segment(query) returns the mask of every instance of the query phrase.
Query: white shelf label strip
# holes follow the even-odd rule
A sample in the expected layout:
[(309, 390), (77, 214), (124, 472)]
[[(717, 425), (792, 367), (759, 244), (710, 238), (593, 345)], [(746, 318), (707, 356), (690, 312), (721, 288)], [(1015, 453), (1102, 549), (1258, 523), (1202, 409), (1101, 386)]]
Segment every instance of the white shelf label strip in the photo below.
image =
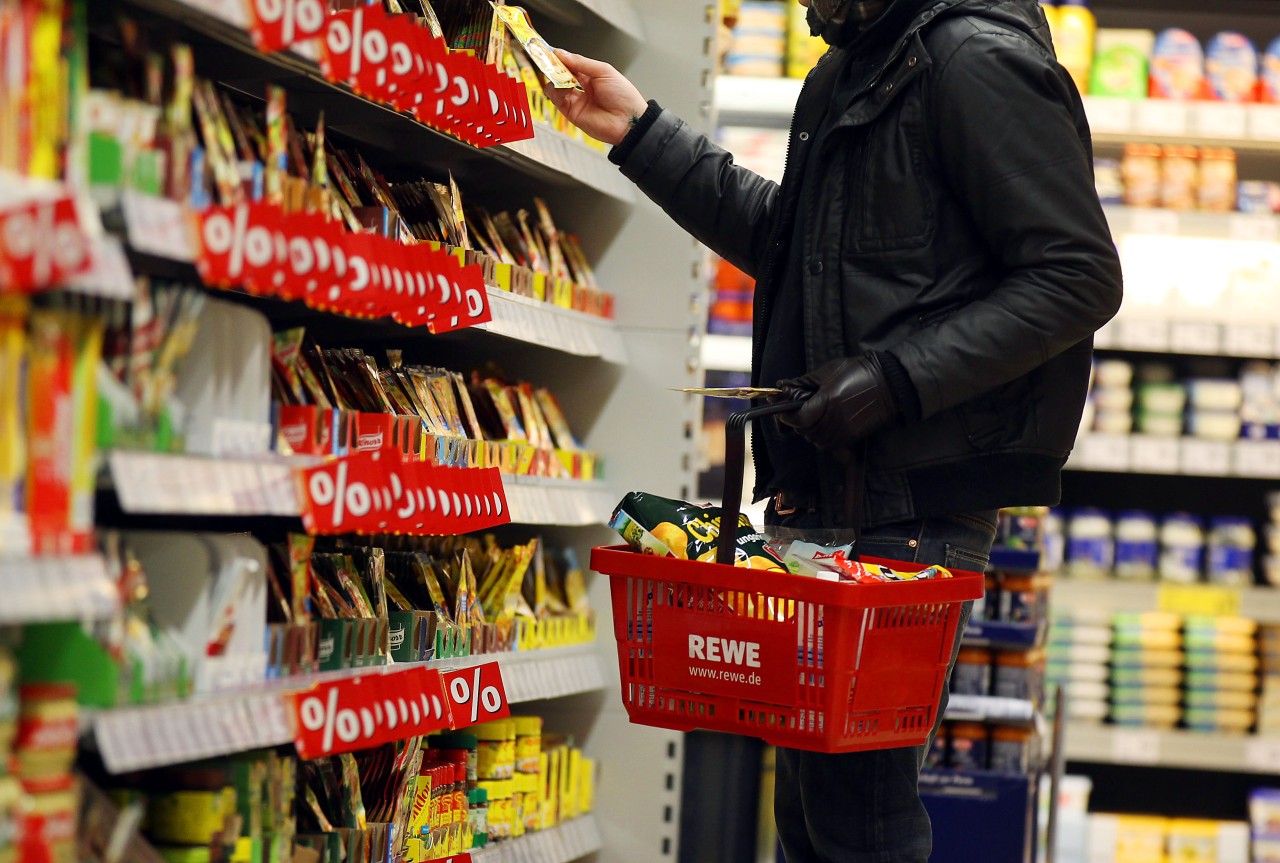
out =
[(7, 624), (60, 620), (105, 619), (117, 612), (119, 604), (118, 593), (107, 572), (104, 560), (95, 554), (79, 557), (48, 557), (0, 559), (0, 593), (8, 598), (0, 607), (0, 623)]

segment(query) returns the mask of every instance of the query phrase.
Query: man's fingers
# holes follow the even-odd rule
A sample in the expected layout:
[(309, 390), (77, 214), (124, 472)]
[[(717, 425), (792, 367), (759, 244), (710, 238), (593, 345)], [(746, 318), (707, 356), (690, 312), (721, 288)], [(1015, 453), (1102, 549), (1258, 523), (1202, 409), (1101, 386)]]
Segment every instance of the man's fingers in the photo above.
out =
[(574, 75), (584, 75), (590, 77), (598, 77), (616, 73), (613, 67), (609, 64), (560, 49), (556, 49), (556, 54)]

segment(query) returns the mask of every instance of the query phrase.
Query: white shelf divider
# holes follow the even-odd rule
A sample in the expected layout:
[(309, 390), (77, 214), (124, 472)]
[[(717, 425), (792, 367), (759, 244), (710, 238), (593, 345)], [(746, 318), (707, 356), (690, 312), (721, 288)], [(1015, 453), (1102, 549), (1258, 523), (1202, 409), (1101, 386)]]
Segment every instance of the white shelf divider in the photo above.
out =
[[(89, 721), (108, 770), (116, 774), (285, 745), (294, 741), (286, 698), (323, 681), (391, 672), (408, 666), (402, 664), (340, 671), (265, 682), (259, 687), (238, 692), (205, 696), (177, 703), (118, 708), (93, 712)], [(603, 684), (595, 642), (561, 648), (505, 654), (490, 654), (429, 662), (429, 668), (456, 669), (496, 660), (501, 665), (508, 703), (525, 703), (598, 690)]]
[(4, 599), (0, 604), (0, 625), (8, 625), (57, 621), (109, 619), (120, 610), (119, 591), (107, 572), (105, 561), (99, 554), (77, 556), (51, 556), (0, 558), (0, 594)]
[(548, 829), (534, 832), (519, 838), (472, 851), (470, 855), (472, 863), (570, 863), (602, 850), (603, 844), (594, 815), (585, 815)]
[(519, 154), (546, 168), (573, 179), (586, 186), (624, 203), (634, 203), (636, 199), (635, 188), (608, 159), (607, 154), (541, 123), (535, 123), (535, 138), (501, 145), (499, 149)]
[(1120, 728), (1107, 725), (1073, 722), (1067, 725), (1065, 741), (1066, 758), (1070, 761), (1258, 774), (1274, 774), (1280, 771), (1280, 738), (1245, 735), (1220, 735), (1177, 730), (1164, 731), (1140, 728)]
[(1066, 467), (1071, 470), (1098, 472), (1221, 477), (1280, 480), (1280, 441), (1214, 441), (1187, 437), (1173, 438), (1139, 435), (1120, 435), (1097, 433), (1081, 434)]
[(610, 362), (622, 364), (628, 360), (625, 345), (614, 321), (577, 311), (561, 308), (546, 302), (491, 288), (488, 292), (493, 321), (477, 326), (481, 330), (532, 344), (536, 344), (578, 356), (602, 358)]

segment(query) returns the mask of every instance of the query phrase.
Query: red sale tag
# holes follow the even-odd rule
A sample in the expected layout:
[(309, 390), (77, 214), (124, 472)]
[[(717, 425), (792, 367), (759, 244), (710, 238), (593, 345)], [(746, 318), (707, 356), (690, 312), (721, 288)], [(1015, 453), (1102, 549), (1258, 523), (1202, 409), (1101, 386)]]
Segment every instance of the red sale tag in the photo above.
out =
[(410, 668), (320, 683), (307, 690), (289, 696), (295, 732), (295, 746), (300, 757), (307, 759), (370, 748), (390, 742), (427, 735), (453, 726), (449, 699), (441, 672), (416, 665)]
[(444, 679), (454, 721), (454, 728), (462, 728), (510, 716), (510, 706), (507, 699), (500, 666), (497, 662), (488, 662), (466, 669), (444, 672)]
[(316, 38), (323, 33), (328, 14), (327, 4), (321, 0), (253, 0), (249, 5), (251, 34), (257, 47), (264, 52), (284, 50), (300, 42)]
[(68, 195), (49, 201), (28, 202), (0, 211), (0, 285), (9, 290), (32, 291), (54, 287), (70, 277), (89, 270), (92, 261), (89, 241), (79, 221), (75, 200)]

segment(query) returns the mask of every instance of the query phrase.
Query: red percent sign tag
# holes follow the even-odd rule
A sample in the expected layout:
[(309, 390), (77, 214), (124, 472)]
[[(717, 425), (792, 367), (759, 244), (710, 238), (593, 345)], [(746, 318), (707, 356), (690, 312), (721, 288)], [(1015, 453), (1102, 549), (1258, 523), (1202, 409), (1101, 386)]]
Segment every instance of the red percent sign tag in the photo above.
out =
[(253, 0), (249, 7), (251, 21), (250, 30), (256, 46), (264, 52), (281, 51), (298, 43), (322, 36), (328, 16), (327, 4), (321, 0)]
[(426, 463), (400, 461), (395, 453), (373, 451), (363, 452), (316, 467), (297, 470), (296, 477), (304, 527), (311, 535), (357, 534), (395, 532), (411, 535), (457, 535), (509, 523), (510, 519), (500, 473), (495, 469), (473, 469), (442, 467)]
[(443, 677), (454, 721), (454, 728), (462, 728), (510, 716), (510, 706), (507, 699), (500, 666), (497, 662), (487, 662), (470, 668), (444, 672)]
[(426, 735), (452, 727), (452, 716), (443, 678), (439, 671), (418, 666), (404, 670), (318, 683), (306, 691), (290, 695), (295, 732), (295, 746), (300, 757), (306, 760), (329, 755), (366, 749), (387, 743)]
[(67, 279), (89, 269), (92, 262), (89, 241), (80, 224), (74, 199), (68, 195), (53, 200), (30, 202), (0, 211), (0, 284), (4, 289), (28, 292), (55, 287)]

